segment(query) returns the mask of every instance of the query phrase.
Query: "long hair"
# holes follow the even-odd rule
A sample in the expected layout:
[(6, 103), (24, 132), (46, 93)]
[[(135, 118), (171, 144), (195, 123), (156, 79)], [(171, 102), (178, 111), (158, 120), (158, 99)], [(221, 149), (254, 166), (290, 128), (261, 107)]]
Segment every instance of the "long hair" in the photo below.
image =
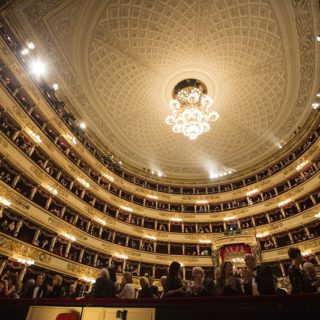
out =
[(230, 261), (226, 261), (221, 265), (220, 272), (220, 277), (224, 279), (226, 278), (226, 269), (227, 265), (229, 265), (233, 266), (233, 265)]

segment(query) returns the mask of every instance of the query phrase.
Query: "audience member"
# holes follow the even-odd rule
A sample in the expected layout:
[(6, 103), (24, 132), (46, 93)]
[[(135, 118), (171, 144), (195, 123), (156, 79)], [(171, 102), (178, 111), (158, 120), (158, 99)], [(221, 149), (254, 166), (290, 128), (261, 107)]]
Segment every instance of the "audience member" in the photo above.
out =
[(138, 294), (138, 298), (153, 298), (153, 294), (148, 278), (143, 276), (144, 277), (140, 277), (140, 282), (141, 290), (139, 290)]
[(71, 283), (68, 290), (65, 295), (65, 298), (77, 298), (78, 296), (78, 292), (76, 291), (77, 287), (77, 283), (76, 282), (72, 282), (74, 283)]
[(206, 279), (204, 270), (200, 267), (194, 267), (192, 271), (192, 276), (194, 284), (191, 287), (192, 295), (195, 296), (212, 296), (217, 294), (216, 289), (215, 282), (211, 279)]
[(155, 299), (158, 295), (158, 287), (153, 284), (154, 283), (154, 279), (151, 277), (150, 276), (149, 281), (150, 287), (152, 291), (153, 295), (154, 298), (155, 296)]
[(94, 284), (93, 287), (92, 291), (89, 293), (89, 297), (94, 298), (114, 298), (115, 296), (115, 287), (114, 283), (110, 280), (110, 277), (108, 269), (104, 268), (102, 270), (101, 268), (99, 275)]
[(1, 278), (0, 295), (0, 297), (13, 298), (19, 298), (20, 290), (21, 292), (22, 286), (21, 282), (19, 279), (17, 274), (15, 273), (9, 273), (8, 275), (6, 274)]
[(174, 261), (169, 265), (169, 270), (164, 287), (164, 292), (163, 297), (167, 298), (170, 297), (182, 297), (187, 295), (179, 274), (180, 272), (180, 267), (181, 269), (180, 263)]
[(119, 297), (123, 299), (134, 299), (135, 297), (135, 287), (134, 289), (132, 274), (129, 272), (124, 272), (122, 280), (122, 289), (118, 296)]
[(291, 264), (288, 269), (288, 271), (289, 279), (292, 287), (291, 294), (311, 293), (313, 289), (312, 288), (311, 282), (306, 273), (300, 268), (303, 261), (303, 257), (302, 257), (300, 249), (294, 247), (290, 247), (288, 251), (288, 255), (291, 260)]
[(243, 289), (244, 287), (244, 293), (248, 295), (260, 295), (275, 294), (275, 289), (273, 283), (273, 275), (271, 267), (267, 265), (259, 265), (257, 266), (256, 262), (256, 258), (251, 254), (247, 254), (244, 259), (246, 267), (242, 270), (242, 274), (244, 282)]
[(45, 291), (44, 281), (45, 279), (44, 275), (40, 273), (40, 274), (37, 275), (35, 282), (32, 286), (28, 286), (27, 291), (26, 289), (22, 297), (27, 298), (41, 298), (43, 295)]
[(63, 296), (64, 294), (64, 290), (62, 286), (62, 277), (59, 275), (55, 275), (52, 280), (52, 284), (51, 285), (47, 285), (45, 289), (45, 293), (42, 295), (46, 298), (58, 298)]
[(228, 262), (224, 262), (221, 266), (220, 273), (220, 277), (217, 281), (217, 286), (218, 294), (221, 295), (226, 295), (231, 296), (236, 295), (240, 295), (243, 293), (241, 287), (240, 281), (235, 276), (233, 272), (233, 265), (231, 262), (227, 261)]
[(306, 273), (311, 283), (312, 291), (312, 292), (317, 293), (315, 292), (320, 292), (320, 280), (317, 276), (316, 273), (316, 269), (314, 265), (310, 262), (305, 262), (303, 265), (303, 269)]

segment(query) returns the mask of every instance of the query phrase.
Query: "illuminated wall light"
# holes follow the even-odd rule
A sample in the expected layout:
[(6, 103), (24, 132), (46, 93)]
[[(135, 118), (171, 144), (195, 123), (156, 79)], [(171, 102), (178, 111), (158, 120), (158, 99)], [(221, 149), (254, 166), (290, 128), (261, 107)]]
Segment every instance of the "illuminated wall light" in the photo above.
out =
[(319, 213), (315, 214), (315, 218), (320, 218), (320, 212), (317, 212)]
[(237, 258), (232, 258), (232, 260), (231, 261), (236, 264), (244, 264), (245, 262), (244, 263), (244, 258), (243, 258), (235, 257)]
[(197, 200), (196, 203), (199, 204), (208, 204), (208, 200)]
[(115, 257), (120, 259), (127, 260), (128, 258), (129, 257), (123, 254), (117, 253), (114, 254)]
[(287, 199), (283, 201), (278, 204), (279, 207), (281, 207), (291, 202), (293, 200), (289, 199)]
[(123, 164), (121, 160), (117, 162), (119, 163), (117, 164), (122, 165)]
[(297, 164), (296, 170), (299, 171), (308, 164), (311, 162), (309, 160), (305, 160), (307, 161), (304, 161), (298, 165)]
[(320, 43), (320, 33), (317, 37), (317, 41), (319, 41)]
[(29, 49), (27, 48), (25, 48), (21, 50), (21, 54), (24, 56), (29, 54)]
[(82, 122), (80, 124), (80, 128), (82, 129), (86, 129), (87, 126), (86, 123)]
[(88, 283), (94, 284), (96, 281), (97, 280), (87, 277), (83, 278), (82, 280)]
[(126, 211), (132, 212), (134, 210), (132, 208), (124, 206), (121, 206), (120, 208)]
[(114, 177), (112, 177), (112, 176), (105, 173), (104, 176), (104, 177), (108, 179), (109, 181), (114, 182)]
[(46, 187), (48, 191), (50, 191), (52, 194), (57, 195), (58, 193), (57, 189), (53, 188), (51, 185), (47, 185)]
[(30, 64), (30, 69), (31, 73), (35, 75), (37, 77), (43, 76), (46, 73), (47, 69), (45, 63), (38, 59), (37, 60), (33, 60)]
[(76, 138), (70, 134), (67, 134), (66, 136), (68, 140), (70, 140), (75, 146), (77, 143)]
[(35, 49), (35, 46), (33, 42), (28, 42), (27, 45), (28, 48), (32, 50)]
[(156, 241), (158, 239), (154, 236), (150, 235), (145, 235), (144, 238)]
[(246, 193), (247, 196), (251, 196), (255, 194), (261, 192), (257, 189), (253, 189), (255, 190), (252, 190)]
[(177, 218), (173, 217), (169, 219), (172, 221), (176, 222), (180, 222), (183, 220), (181, 218)]
[(157, 173), (158, 177), (162, 177), (164, 175), (160, 172)]
[(237, 218), (234, 216), (230, 216), (228, 217), (224, 217), (224, 221), (227, 221), (234, 220)]
[(72, 235), (68, 233), (61, 233), (61, 237), (62, 236), (72, 241), (72, 242), (76, 241), (76, 237), (75, 237)]
[(207, 244), (211, 244), (211, 240), (205, 239), (201, 239), (203, 240), (199, 240), (199, 243)]
[(320, 97), (320, 90), (316, 95), (319, 99)]
[(11, 206), (11, 202), (10, 201), (6, 199), (1, 196), (0, 197), (0, 203), (5, 206)]
[(309, 250), (306, 250), (302, 252), (301, 255), (304, 256), (308, 256), (312, 254), (313, 253)]
[(41, 137), (33, 131), (30, 129), (28, 129), (27, 132), (32, 139), (37, 143), (41, 143), (42, 141)]
[(269, 235), (269, 233), (267, 232), (259, 232), (261, 233), (256, 233), (256, 238), (263, 238)]
[(52, 87), (56, 92), (59, 88), (59, 85), (56, 83), (55, 82), (52, 86)]
[(103, 225), (106, 225), (106, 221), (100, 218), (96, 218), (96, 221)]
[(155, 174), (155, 170), (154, 172), (152, 169), (151, 174)]
[(30, 259), (29, 259), (20, 258), (16, 259), (19, 263), (27, 265), (33, 265), (35, 263), (34, 260)]
[(147, 198), (154, 199), (154, 200), (158, 200), (158, 196), (152, 195), (147, 195)]
[(77, 178), (77, 179), (84, 187), (89, 188), (90, 186), (90, 184), (88, 182), (81, 178)]

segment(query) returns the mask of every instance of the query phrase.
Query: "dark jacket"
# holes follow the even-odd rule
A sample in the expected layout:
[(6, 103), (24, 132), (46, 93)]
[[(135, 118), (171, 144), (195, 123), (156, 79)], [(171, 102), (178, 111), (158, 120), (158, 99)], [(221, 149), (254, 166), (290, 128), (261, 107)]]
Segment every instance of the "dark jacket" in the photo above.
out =
[(96, 280), (96, 281), (90, 294), (90, 297), (95, 298), (114, 298), (115, 296), (115, 287), (114, 283), (110, 280), (106, 279), (107, 278), (98, 277)]
[[(266, 265), (258, 265), (254, 270), (257, 274), (256, 279), (254, 280), (257, 284), (257, 287), (260, 295), (268, 295), (275, 294), (275, 289), (273, 279), (273, 274), (272, 269), (270, 266)], [(250, 282), (244, 282), (244, 291), (246, 295), (252, 295), (252, 281), (248, 281)]]
[(215, 283), (212, 279), (205, 279), (203, 283), (203, 289), (200, 291), (199, 296), (212, 296), (217, 295), (217, 289)]
[(292, 287), (291, 293), (294, 294), (309, 293), (313, 293), (313, 289), (311, 283), (311, 282), (306, 273), (302, 270), (298, 268), (294, 265), (290, 265), (288, 269), (289, 280), (290, 280)]
[[(33, 298), (33, 295), (35, 290), (37, 286), (35, 285), (32, 286), (27, 288), (25, 292), (24, 291), (21, 297), (24, 298)], [(45, 291), (45, 286), (42, 285), (41, 287), (40, 285), (37, 294), (38, 295), (34, 298), (40, 298), (44, 295)]]
[(224, 278), (219, 278), (217, 281), (217, 290), (219, 295), (228, 296), (232, 296), (241, 295), (243, 294), (240, 282), (235, 276), (232, 276), (235, 282), (235, 286), (234, 288), (225, 285), (226, 281), (226, 279)]
[(145, 287), (141, 289), (138, 293), (138, 298), (153, 298), (153, 294), (152, 290), (150, 286), (145, 286)]
[(48, 298), (56, 298), (63, 297), (64, 293), (64, 288), (61, 286), (54, 286), (52, 291), (50, 292), (49, 293), (46, 289), (45, 291), (46, 291), (43, 295), (43, 297)]

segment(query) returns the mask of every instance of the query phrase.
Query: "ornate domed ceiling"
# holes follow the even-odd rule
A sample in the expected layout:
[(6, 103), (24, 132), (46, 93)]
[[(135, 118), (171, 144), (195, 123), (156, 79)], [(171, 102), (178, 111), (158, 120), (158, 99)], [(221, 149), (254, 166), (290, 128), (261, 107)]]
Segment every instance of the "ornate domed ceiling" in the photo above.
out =
[[(319, 25), (319, 9), (316, 1), (242, 0), (86, 0), (64, 1), (55, 0), (39, 1), (13, 1), (6, 14), (8, 18), (21, 35), (34, 41), (49, 65), (47, 78), (58, 82), (63, 94), (71, 101), (75, 111), (88, 125), (108, 148), (125, 162), (140, 169), (145, 168), (161, 171), (169, 177), (202, 178), (228, 169), (241, 170), (258, 162), (277, 151), (279, 147), (288, 142), (294, 131), (303, 124), (312, 111), (308, 105), (319, 85), (318, 55), (319, 47), (315, 40)], [(211, 130), (193, 141), (180, 134), (174, 134), (164, 120), (169, 113), (168, 104), (174, 87), (178, 82), (188, 78), (198, 79), (207, 85), (209, 95), (214, 97), (213, 109), (220, 113), (220, 119), (211, 126)]]

